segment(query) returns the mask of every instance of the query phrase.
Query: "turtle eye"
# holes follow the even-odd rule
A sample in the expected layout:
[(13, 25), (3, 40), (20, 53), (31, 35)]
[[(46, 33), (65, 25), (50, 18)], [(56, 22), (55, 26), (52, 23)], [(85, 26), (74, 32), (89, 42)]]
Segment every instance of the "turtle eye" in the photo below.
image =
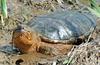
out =
[(31, 40), (31, 36), (27, 36), (27, 39), (30, 40)]
[(30, 39), (32, 38), (28, 37), (29, 40), (32, 40)]

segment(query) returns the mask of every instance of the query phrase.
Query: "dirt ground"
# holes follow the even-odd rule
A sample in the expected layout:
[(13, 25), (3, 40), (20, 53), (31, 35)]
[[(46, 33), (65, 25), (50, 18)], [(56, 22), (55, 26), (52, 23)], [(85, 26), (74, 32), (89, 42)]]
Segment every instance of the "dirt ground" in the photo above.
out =
[[(63, 7), (59, 5), (58, 4), (58, 3), (53, 0), (7, 0), (8, 10), (8, 17), (9, 18), (5, 19), (4, 18), (5, 26), (2, 27), (1, 23), (0, 26), (0, 65), (65, 65), (63, 62), (66, 60), (67, 64), (66, 65), (100, 65), (100, 21), (98, 18), (97, 21), (97, 27), (96, 32), (97, 36), (95, 40), (93, 40), (90, 42), (82, 43), (81, 45), (77, 46), (71, 50), (68, 54), (69, 55), (65, 55), (61, 56), (63, 55), (60, 56), (60, 55), (53, 57), (55, 56), (50, 56), (37, 53), (21, 54), (15, 49), (17, 48), (12, 47), (9, 43), (11, 42), (12, 34), (13, 29), (20, 23), (26, 24), (27, 23), (33, 18), (39, 15), (46, 14), (50, 12), (52, 12), (58, 9), (58, 10), (61, 9), (69, 9), (74, 7), (74, 6), (66, 4), (65, 5), (64, 7)], [(78, 8), (76, 5), (76, 9)]]

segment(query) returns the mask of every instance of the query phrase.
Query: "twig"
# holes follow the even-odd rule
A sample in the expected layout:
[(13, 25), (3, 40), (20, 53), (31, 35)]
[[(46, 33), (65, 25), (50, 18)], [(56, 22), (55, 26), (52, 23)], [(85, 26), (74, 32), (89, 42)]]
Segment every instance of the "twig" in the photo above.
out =
[(94, 32), (95, 28), (91, 28), (90, 31), (92, 30), (92, 32), (90, 34), (86, 43), (88, 43), (92, 36)]
[[(67, 64), (67, 65), (71, 63), (76, 52), (74, 54), (73, 51), (75, 48), (73, 47), (70, 52), (68, 54), (68, 56), (69, 58), (64, 61), (63, 64)], [(68, 62), (67, 63), (65, 63), (66, 60), (68, 60)], [(72, 55), (70, 56), (70, 55)], [(69, 60), (68, 59), (69, 59)]]
[(55, 61), (54, 60), (52, 65), (56, 65), (57, 62)]

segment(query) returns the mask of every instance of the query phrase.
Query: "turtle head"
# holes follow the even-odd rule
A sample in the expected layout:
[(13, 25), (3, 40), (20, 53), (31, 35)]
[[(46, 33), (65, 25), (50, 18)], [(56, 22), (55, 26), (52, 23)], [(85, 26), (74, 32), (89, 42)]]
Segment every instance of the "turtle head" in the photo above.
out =
[[(13, 35), (12, 39), (14, 39), (14, 42), (15, 44), (18, 43), (21, 45), (21, 44), (28, 45), (32, 45), (32, 34), (31, 29), (30, 31), (28, 25), (26, 28), (26, 25), (18, 25), (17, 28), (15, 28), (14, 32), (13, 30)], [(16, 42), (16, 40), (17, 40), (17, 41)]]
[[(14, 46), (18, 48), (23, 52), (23, 51), (26, 52), (30, 50), (33, 45), (35, 49), (36, 44), (38, 39), (37, 40), (37, 35), (34, 33), (32, 31), (28, 26), (24, 25), (18, 25), (16, 29), (15, 27), (15, 31), (14, 29), (12, 37), (12, 42), (14, 45)], [(32, 51), (32, 50), (31, 49), (31, 51)]]

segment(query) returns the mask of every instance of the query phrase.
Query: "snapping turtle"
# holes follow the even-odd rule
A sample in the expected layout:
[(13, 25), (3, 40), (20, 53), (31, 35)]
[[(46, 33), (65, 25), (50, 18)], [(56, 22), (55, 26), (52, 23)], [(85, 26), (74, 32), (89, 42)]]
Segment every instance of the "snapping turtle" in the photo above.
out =
[(85, 13), (76, 11), (58, 11), (45, 15), (39, 16), (31, 20), (28, 24), (24, 25), (21, 25), (16, 28), (13, 33), (12, 41), (16, 47), (20, 49), (22, 53), (23, 52), (26, 53), (31, 51), (35, 51), (47, 54), (52, 54), (56, 55), (61, 54), (66, 54), (72, 47), (74, 43), (74, 46), (76, 42), (79, 43), (77, 40), (79, 39), (83, 39), (88, 36), (92, 31), (93, 33), (93, 30), (96, 26), (96, 21), (94, 17), (90, 13), (86, 13), (85, 11)]

